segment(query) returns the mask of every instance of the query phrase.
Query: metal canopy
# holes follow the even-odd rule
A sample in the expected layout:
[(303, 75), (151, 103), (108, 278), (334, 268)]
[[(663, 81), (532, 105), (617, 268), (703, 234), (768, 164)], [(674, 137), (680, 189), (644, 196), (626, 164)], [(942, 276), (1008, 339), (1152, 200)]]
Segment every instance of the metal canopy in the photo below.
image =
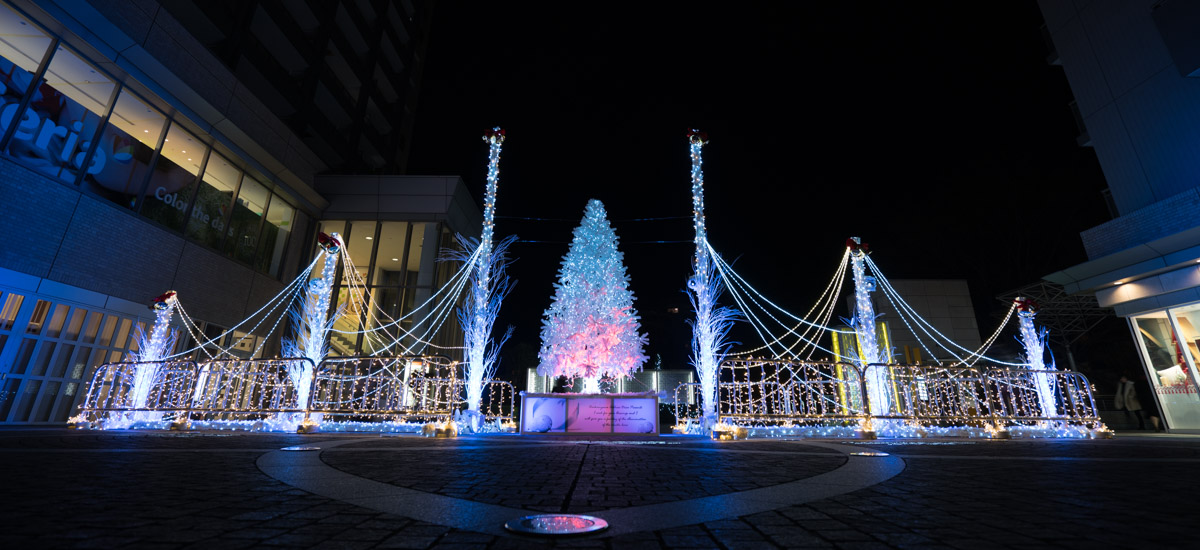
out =
[(1068, 294), (1063, 286), (1046, 280), (1040, 280), (1002, 294), (996, 297), (1000, 302), (1011, 303), (1018, 295), (1034, 300), (1039, 306), (1035, 323), (1048, 327), (1050, 341), (1069, 347), (1086, 333), (1114, 315), (1112, 308), (1099, 307), (1095, 294)]

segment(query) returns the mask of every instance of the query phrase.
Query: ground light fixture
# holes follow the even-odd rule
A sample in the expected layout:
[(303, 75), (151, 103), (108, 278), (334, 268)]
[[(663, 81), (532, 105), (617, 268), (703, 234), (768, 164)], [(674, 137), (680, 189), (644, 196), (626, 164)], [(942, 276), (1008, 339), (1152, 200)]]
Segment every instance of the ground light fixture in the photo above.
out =
[(522, 517), (507, 521), (504, 526), (507, 530), (519, 533), (552, 536), (559, 536), (592, 533), (606, 529), (609, 525), (605, 520), (593, 516), (574, 514), (539, 514)]

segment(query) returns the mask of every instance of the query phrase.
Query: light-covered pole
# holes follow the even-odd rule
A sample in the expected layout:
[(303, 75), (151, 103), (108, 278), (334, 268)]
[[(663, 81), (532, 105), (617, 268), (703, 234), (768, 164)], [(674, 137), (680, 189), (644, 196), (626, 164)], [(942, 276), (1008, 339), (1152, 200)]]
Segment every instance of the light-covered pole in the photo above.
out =
[(493, 259), (494, 220), (499, 176), (499, 163), (506, 132), (498, 126), (485, 132), (483, 138), (489, 145), (489, 158), (484, 203), (484, 216), (474, 279), (472, 316), (470, 325), (464, 334), (467, 359), (466, 386), (468, 411), (480, 411), (484, 380), (490, 368), (486, 349), (488, 345), (497, 307), (488, 307), (492, 299), (491, 282)]
[(688, 286), (692, 293), (690, 297), (696, 314), (692, 337), (693, 361), (700, 382), (702, 409), (705, 430), (709, 429), (717, 422), (719, 414), (718, 403), (719, 364), (725, 345), (724, 340), (737, 314), (733, 309), (716, 307), (717, 300), (723, 289), (721, 282), (715, 273), (706, 232), (702, 161), (702, 149), (708, 142), (707, 133), (693, 129), (688, 132), (692, 165), (691, 173), (695, 254), (693, 260), (693, 274), (688, 281)]
[(846, 246), (850, 248), (852, 273), (855, 285), (855, 302), (854, 325), (859, 346), (859, 363), (864, 370), (870, 409), (874, 416), (889, 414), (891, 407), (887, 371), (880, 367), (871, 368), (870, 364), (887, 364), (887, 356), (879, 346), (875, 320), (876, 316), (869, 294), (875, 290), (875, 279), (866, 275), (865, 264), (866, 256), (869, 252), (869, 246), (858, 237), (852, 237), (846, 241)]
[(1018, 309), (1019, 329), (1022, 343), (1026, 353), (1026, 363), (1030, 371), (1034, 371), (1033, 378), (1034, 388), (1038, 397), (1041, 416), (1048, 418), (1058, 416), (1055, 397), (1051, 382), (1051, 374), (1047, 372), (1055, 369), (1053, 364), (1047, 366), (1044, 361), (1046, 336), (1047, 332), (1043, 329), (1040, 333), (1036, 330), (1034, 323), (1038, 307), (1035, 301), (1018, 296), (1015, 300)]
[[(138, 339), (139, 349), (131, 358), (135, 364), (131, 389), (130, 405), (134, 410), (146, 408), (150, 390), (154, 383), (158, 368), (158, 362), (166, 358), (174, 344), (175, 339), (169, 327), (177, 301), (177, 293), (171, 290), (155, 298), (149, 307), (155, 312), (155, 322), (148, 337), (139, 329)], [(138, 419), (152, 420), (151, 414), (140, 412), (135, 415)]]

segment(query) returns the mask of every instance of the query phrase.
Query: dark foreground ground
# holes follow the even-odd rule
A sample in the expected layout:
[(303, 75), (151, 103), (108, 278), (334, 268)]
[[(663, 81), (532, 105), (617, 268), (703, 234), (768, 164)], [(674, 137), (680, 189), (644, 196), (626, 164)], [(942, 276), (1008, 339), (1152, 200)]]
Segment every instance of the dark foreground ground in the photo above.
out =
[[(875, 548), (892, 547), (951, 548), (1038, 547), (1103, 548), (1196, 547), (1200, 542), (1200, 437), (1123, 435), (1113, 440), (1057, 441), (715, 441), (678, 437), (631, 441), (534, 439), (520, 436), (463, 437), (440, 441), (409, 436), (122, 432), (11, 429), (0, 433), (0, 548), (239, 548), (271, 546), (349, 548), (532, 548), (550, 546), (593, 548)], [(535, 512), (576, 512), (601, 516), (612, 526), (599, 534), (550, 540), (505, 533), (503, 521)], [(318, 451), (283, 452), (279, 448), (297, 445), (321, 447)], [(850, 452), (883, 451), (891, 456), (857, 456)]]

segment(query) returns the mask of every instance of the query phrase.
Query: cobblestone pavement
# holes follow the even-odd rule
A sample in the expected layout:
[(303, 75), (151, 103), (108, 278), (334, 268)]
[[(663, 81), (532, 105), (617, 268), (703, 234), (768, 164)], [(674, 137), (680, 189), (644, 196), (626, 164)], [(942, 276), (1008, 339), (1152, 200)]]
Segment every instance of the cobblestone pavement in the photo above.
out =
[(414, 490), (530, 510), (602, 510), (740, 492), (818, 476), (845, 467), (846, 453), (803, 441), (718, 442), (670, 437), (649, 441), (551, 441), (502, 436), (434, 440), (403, 436), (124, 432), (0, 429), (0, 548), (196, 548), (303, 547), (356, 548), (535, 548), (546, 546), (593, 548), (958, 548), (1035, 547), (1104, 548), (1195, 547), (1196, 500), (1200, 493), (1200, 438), (1128, 436), (1110, 440), (1056, 441), (839, 441), (848, 448), (884, 451), (905, 460), (902, 473), (864, 489), (765, 512), (673, 528), (552, 540), (478, 533), (394, 515), (307, 493), (267, 475), (256, 466), (257, 459), (288, 445), (340, 445), (321, 451), (320, 461), (342, 472)]

